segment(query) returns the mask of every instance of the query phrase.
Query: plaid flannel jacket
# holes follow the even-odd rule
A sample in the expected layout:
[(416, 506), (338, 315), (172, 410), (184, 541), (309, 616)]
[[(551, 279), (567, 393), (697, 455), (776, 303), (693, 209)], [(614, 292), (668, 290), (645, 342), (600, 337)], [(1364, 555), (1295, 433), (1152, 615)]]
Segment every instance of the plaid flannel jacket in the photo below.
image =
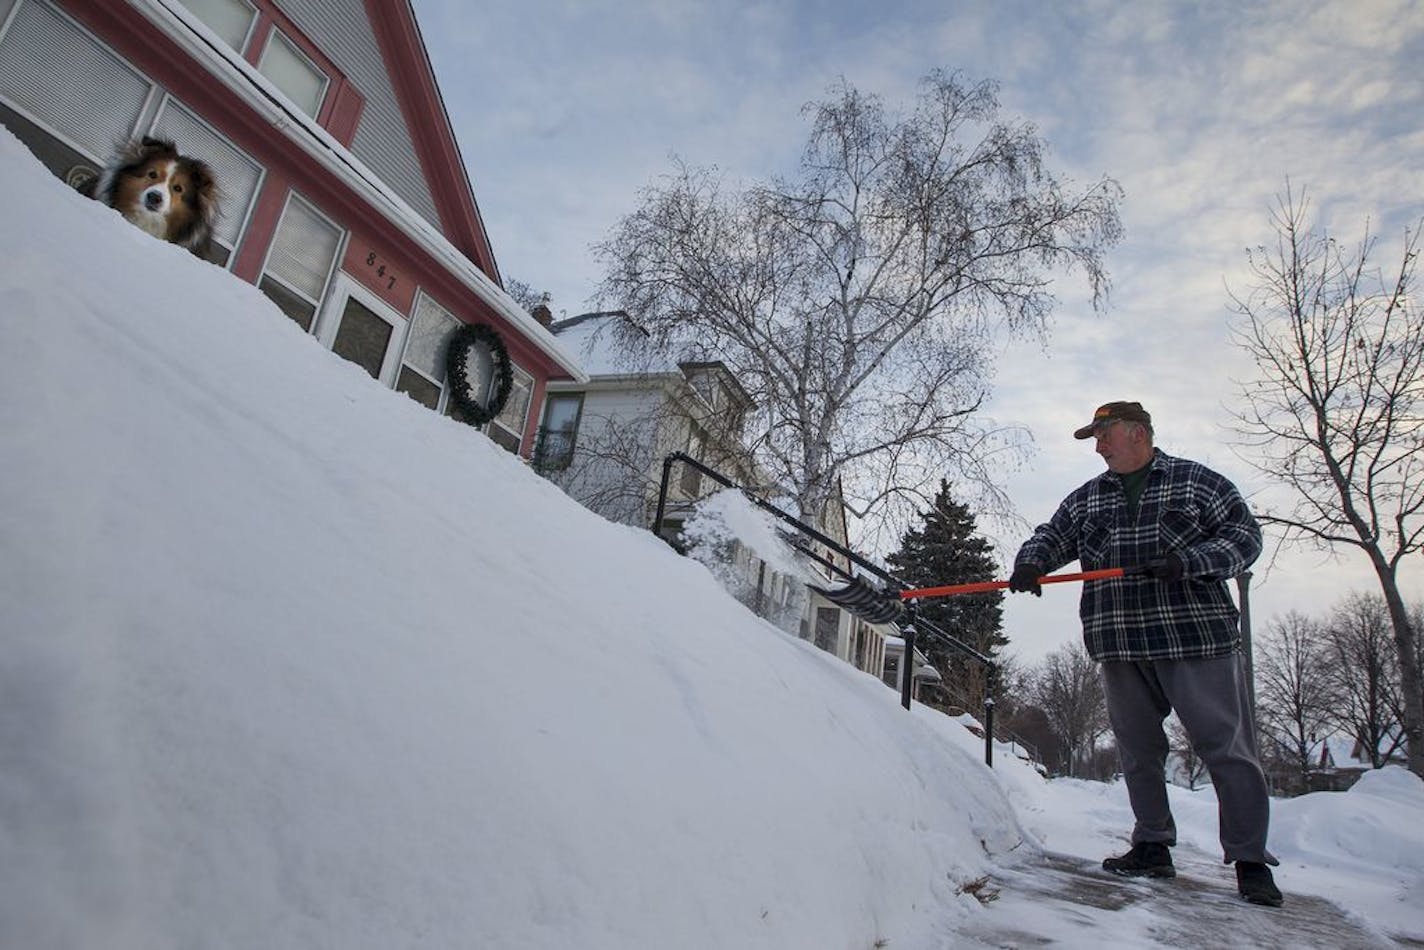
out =
[(1155, 451), (1135, 520), (1129, 516), (1119, 476), (1108, 471), (1074, 491), (1020, 549), (1015, 564), (1035, 564), (1047, 574), (1077, 558), (1084, 570), (1143, 565), (1160, 554), (1176, 552), (1186, 565), (1183, 581), (1170, 584), (1145, 576), (1085, 582), (1079, 610), (1088, 652), (1099, 661), (1209, 658), (1230, 654), (1240, 647), (1238, 613), (1225, 582), (1245, 570), (1262, 551), (1261, 529), (1232, 482), (1200, 464)]

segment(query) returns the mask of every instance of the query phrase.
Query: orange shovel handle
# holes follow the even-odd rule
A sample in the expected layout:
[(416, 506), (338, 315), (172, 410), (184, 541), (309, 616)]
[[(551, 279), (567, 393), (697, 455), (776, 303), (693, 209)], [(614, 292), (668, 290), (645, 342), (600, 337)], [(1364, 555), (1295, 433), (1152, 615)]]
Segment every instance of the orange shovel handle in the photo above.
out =
[[(899, 595), (902, 600), (909, 600), (917, 598), (979, 593), (1008, 588), (1009, 581), (988, 581), (901, 591)], [(1038, 583), (1045, 584), (1118, 578), (1124, 577), (1124, 569), (1119, 567), (1094, 570), (1084, 572), (1049, 575), (1038, 578)]]

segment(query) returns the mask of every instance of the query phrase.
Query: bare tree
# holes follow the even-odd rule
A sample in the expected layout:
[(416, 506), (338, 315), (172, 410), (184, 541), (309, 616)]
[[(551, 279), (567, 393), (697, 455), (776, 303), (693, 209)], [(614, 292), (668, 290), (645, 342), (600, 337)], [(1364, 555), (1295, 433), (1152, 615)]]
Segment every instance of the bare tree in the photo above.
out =
[(1380, 597), (1354, 593), (1332, 612), (1327, 633), (1332, 655), (1340, 722), (1348, 727), (1374, 768), (1381, 768), (1403, 742), (1399, 731), (1401, 703), (1397, 659), (1386, 606)]
[(1272, 215), (1276, 244), (1248, 252), (1254, 285), (1245, 297), (1233, 297), (1236, 339), (1255, 360), (1256, 375), (1240, 386), (1246, 407), (1236, 417), (1252, 464), (1290, 489), (1295, 500), (1292, 507), (1261, 511), (1262, 522), (1282, 530), (1284, 541), (1334, 549), (1341, 545), (1360, 549), (1372, 564), (1386, 604), (1401, 665), (1409, 768), (1424, 777), (1424, 700), (1415, 630), (1400, 592), (1397, 571), (1403, 559), (1424, 549), (1424, 313), (1413, 294), (1420, 228), (1405, 231), (1399, 266), (1385, 274), (1372, 262), (1376, 241), (1368, 233), (1354, 249), (1345, 247), (1307, 221), (1308, 200), (1287, 188)]
[(1058, 271), (1082, 271), (1098, 305), (1108, 285), (1102, 255), (1120, 237), (1119, 186), (1109, 178), (1083, 190), (1070, 189), (1044, 167), (1044, 144), (1032, 126), (1000, 119), (995, 86), (935, 70), (923, 81), (917, 106), (910, 115), (891, 114), (879, 99), (841, 82), (825, 100), (805, 107), (811, 130), (796, 176), (728, 193), (714, 173), (682, 165), (643, 191), (640, 203), (596, 250), (608, 270), (600, 293), (631, 313), (654, 347), (682, 358), (722, 360), (735, 371), (761, 413), (749, 430), (760, 461), (806, 515), (819, 511), (840, 478), (851, 510), (862, 517), (891, 507), (903, 516), (930, 502), (941, 475), (997, 493), (982, 467), (998, 452), (1012, 451), (1018, 436), (982, 426), (976, 413), (988, 393), (992, 334), (998, 330), (1039, 332), (1052, 312), (1051, 276)]
[(649, 523), (648, 500), (657, 489), (656, 474), (660, 472), (660, 449), (672, 451), (686, 446), (667, 446), (663, 435), (678, 421), (679, 411), (673, 404), (652, 405), (636, 412), (614, 416), (586, 413), (580, 422), (577, 437), (567, 433), (552, 433), (545, 437), (552, 448), (547, 454), (559, 460), (554, 467), (541, 462), (542, 473), (583, 506), (613, 521), (645, 528)]
[(1069, 775), (1079, 775), (1090, 759), (1099, 739), (1108, 729), (1105, 697), (1098, 666), (1080, 643), (1073, 642), (1051, 653), (1040, 664), (1033, 679), (1032, 692), (1035, 704), (1043, 710), (1061, 740)]
[(1288, 771), (1280, 777), (1293, 787), (1304, 791), (1308, 775), (1317, 760), (1322, 743), (1336, 723), (1333, 662), (1324, 632), (1320, 623), (1292, 610), (1271, 623), (1256, 647), (1255, 678), (1262, 733), (1268, 759)]
[(1206, 763), (1199, 755), (1186, 730), (1175, 714), (1168, 719), (1166, 730), (1171, 751), (1177, 756), (1180, 776), (1185, 779), (1190, 790), (1196, 790), (1198, 784), (1207, 774)]
[(535, 290), (532, 286), (516, 279), (511, 278), (504, 281), (505, 291), (527, 312), (532, 313), (539, 304), (543, 303), (547, 305), (549, 301), (549, 295)]

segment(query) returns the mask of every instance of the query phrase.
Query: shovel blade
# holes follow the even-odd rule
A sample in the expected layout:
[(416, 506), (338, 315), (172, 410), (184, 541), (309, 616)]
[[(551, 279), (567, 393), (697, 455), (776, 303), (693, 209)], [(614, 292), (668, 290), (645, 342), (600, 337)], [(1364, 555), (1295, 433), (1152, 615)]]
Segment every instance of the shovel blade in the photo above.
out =
[(869, 623), (884, 624), (894, 622), (902, 613), (903, 605), (898, 595), (874, 588), (858, 576), (851, 579), (845, 586), (837, 588), (812, 587), (833, 603)]

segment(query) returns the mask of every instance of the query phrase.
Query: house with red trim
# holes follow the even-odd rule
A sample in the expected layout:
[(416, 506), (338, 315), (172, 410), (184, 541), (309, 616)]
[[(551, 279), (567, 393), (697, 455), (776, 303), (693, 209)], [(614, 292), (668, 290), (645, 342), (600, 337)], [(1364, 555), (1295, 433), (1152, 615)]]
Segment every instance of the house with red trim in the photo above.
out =
[[(489, 409), (466, 417), (511, 452), (530, 455), (548, 383), (587, 381), (577, 359), (506, 293), (409, 0), (0, 0), (0, 120), (55, 173), (79, 188), (110, 160), (118, 144), (143, 135), (164, 138), (213, 167), (224, 196), (210, 261), (259, 288), (315, 341), (434, 410), (459, 415), (456, 404)], [(484, 328), (464, 365), (466, 376), (455, 400), (445, 367), (450, 341), (471, 325)]]

